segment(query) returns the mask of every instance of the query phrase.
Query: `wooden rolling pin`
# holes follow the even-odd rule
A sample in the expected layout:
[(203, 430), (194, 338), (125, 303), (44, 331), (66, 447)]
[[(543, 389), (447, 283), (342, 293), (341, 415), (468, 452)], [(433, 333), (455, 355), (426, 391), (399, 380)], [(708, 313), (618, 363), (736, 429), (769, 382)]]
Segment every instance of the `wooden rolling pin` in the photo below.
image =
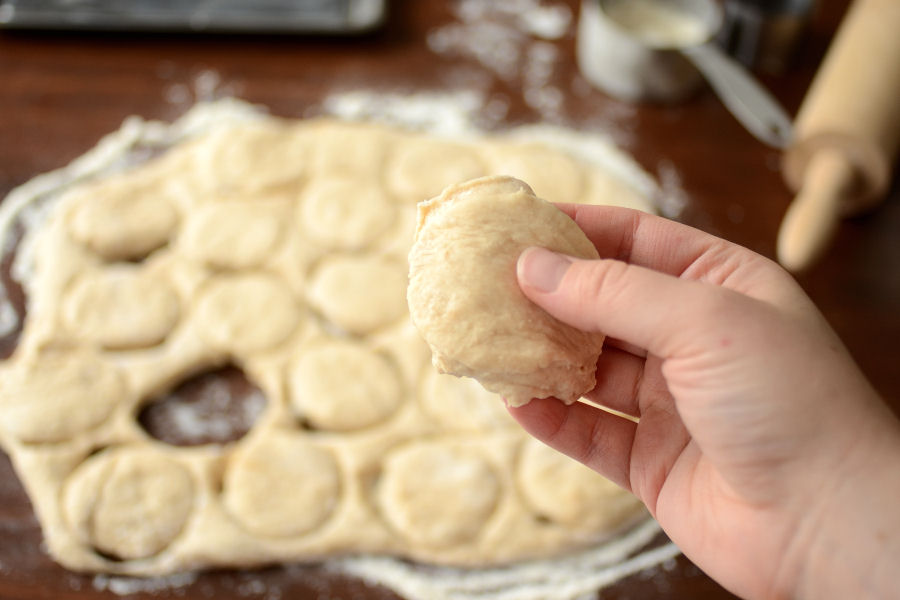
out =
[(842, 216), (854, 214), (875, 206), (886, 194), (900, 143), (900, 0), (854, 0), (803, 102), (795, 123), (794, 141), (784, 155), (783, 171), (786, 182), (797, 195), (784, 217), (778, 237), (778, 259), (788, 270), (799, 271), (811, 265), (826, 248)]

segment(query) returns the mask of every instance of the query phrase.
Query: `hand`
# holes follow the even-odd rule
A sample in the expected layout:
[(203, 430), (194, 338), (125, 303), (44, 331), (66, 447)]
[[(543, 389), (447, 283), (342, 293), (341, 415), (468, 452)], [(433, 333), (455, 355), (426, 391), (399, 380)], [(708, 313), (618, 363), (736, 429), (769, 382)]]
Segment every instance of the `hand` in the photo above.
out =
[(527, 297), (565, 323), (611, 335), (597, 365), (597, 386), (587, 397), (591, 402), (639, 417), (639, 424), (581, 402), (566, 406), (553, 399), (536, 400), (510, 412), (530, 433), (634, 492), (686, 555), (731, 591), (752, 598), (811, 597), (856, 598), (891, 593), (900, 558), (900, 428), (822, 317), (794, 280), (776, 264), (746, 249), (663, 218), (621, 208), (562, 205), (597, 247), (601, 260), (580, 260), (535, 248), (524, 251), (518, 262), (519, 285)]

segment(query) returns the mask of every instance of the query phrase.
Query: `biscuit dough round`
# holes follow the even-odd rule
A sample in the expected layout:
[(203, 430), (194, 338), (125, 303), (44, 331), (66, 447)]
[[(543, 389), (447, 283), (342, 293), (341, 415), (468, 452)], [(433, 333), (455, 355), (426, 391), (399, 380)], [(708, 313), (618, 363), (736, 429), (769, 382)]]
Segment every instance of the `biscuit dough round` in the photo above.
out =
[(181, 310), (179, 297), (166, 279), (155, 275), (140, 267), (128, 264), (115, 264), (100, 270), (86, 271), (75, 280), (63, 299), (62, 315), (67, 328), (86, 339), (97, 342), (106, 349), (130, 349), (154, 346), (162, 342), (178, 322)]
[(449, 430), (474, 431), (490, 431), (505, 427), (517, 426), (497, 396), (487, 391), (473, 379), (456, 377), (439, 373), (432, 368), (428, 368), (422, 379), (418, 396), (423, 411), (433, 420)]
[(392, 527), (412, 542), (431, 548), (451, 546), (470, 542), (476, 538), (492, 515), (502, 493), (502, 486), (490, 464), (474, 452), (440, 442), (417, 442), (395, 451), (385, 458), (383, 475), (377, 490), (377, 499), (383, 515)]
[(195, 506), (195, 486), (190, 472), (179, 462), (151, 449), (133, 450), (124, 448), (99, 454), (87, 460), (70, 477), (64, 492), (64, 512), (70, 524), (88, 538), (88, 542), (99, 551), (122, 560), (147, 558), (164, 550), (183, 530)]
[(523, 444), (516, 475), (518, 486), (526, 501), (536, 513), (559, 525), (597, 532), (613, 532), (643, 513), (643, 505), (635, 496), (587, 467), (534, 439), (529, 439)]
[(392, 225), (396, 216), (396, 209), (382, 190), (367, 180), (348, 177), (327, 177), (311, 182), (302, 193), (297, 213), (300, 226), (312, 240), (330, 249), (354, 250), (367, 247)]
[(307, 152), (306, 138), (292, 134), (292, 129), (276, 121), (244, 123), (215, 130), (197, 149), (197, 177), (202, 186), (222, 196), (254, 195), (279, 190), (302, 179), (306, 172)]
[(334, 431), (347, 431), (360, 429), (379, 423), (395, 412), (402, 402), (404, 390), (396, 367), (387, 357), (360, 344), (349, 340), (334, 339), (302, 350), (290, 373), (290, 399), (296, 413), (305, 418), (316, 428)]
[(200, 293), (196, 301), (196, 322), (204, 338), (213, 345), (239, 355), (250, 355), (273, 347), (284, 341), (294, 332), (301, 320), (302, 310), (284, 283), (272, 276), (261, 273), (248, 272), (234, 275), (221, 275), (212, 279)]
[(107, 260), (132, 260), (141, 258), (166, 244), (176, 229), (178, 216), (175, 206), (176, 184), (161, 181), (159, 177), (139, 176), (124, 174), (96, 183), (92, 183), (78, 191), (71, 211), (68, 215), (67, 228), (72, 238), (86, 246)]
[(397, 259), (375, 255), (351, 256), (334, 255), (323, 260), (311, 277), (308, 292), (309, 303), (335, 325), (348, 332), (355, 334), (365, 334), (399, 319), (406, 311), (405, 297), (407, 281), (406, 267)]
[(580, 258), (598, 258), (597, 250), (569, 216), (537, 197), (525, 183), (508, 177), (493, 176), (451, 186), (438, 197), (419, 205), (419, 227), (409, 258), (410, 267), (408, 301), (412, 320), (432, 349), (433, 363), (440, 372), (476, 378), (486, 389), (503, 396), (511, 406), (521, 406), (532, 398), (555, 397), (570, 404), (595, 386), (594, 374), (604, 335), (580, 331), (553, 318), (523, 295), (516, 280), (516, 263), (520, 254), (529, 246), (539, 246)]
[(486, 166), (473, 146), (446, 141), (419, 138), (406, 140), (398, 146), (387, 169), (387, 183), (392, 192), (400, 199), (415, 202), (419, 202), (435, 196), (445, 187), (454, 183), (480, 177), (487, 173)]
[(4, 369), (0, 375), (0, 427), (25, 443), (44, 443), (61, 442), (101, 424), (113, 411), (116, 405), (127, 398), (127, 390), (123, 376), (116, 367), (103, 361), (90, 351), (44, 351), (26, 362), (16, 363), (13, 367)]
[(492, 159), (492, 172), (526, 181), (537, 196), (551, 202), (577, 203), (583, 201), (582, 197), (586, 188), (584, 171), (573, 158), (542, 145), (532, 144), (509, 144), (495, 146), (489, 154)]
[(298, 433), (273, 432), (237, 451), (230, 463), (224, 481), (223, 502), (230, 514), (252, 533), (269, 537), (289, 537), (307, 534), (323, 524), (336, 508), (341, 494), (340, 476), (337, 463), (330, 452), (315, 445)]
[(243, 269), (259, 266), (271, 255), (280, 243), (284, 233), (285, 221), (289, 214), (289, 207), (284, 203), (233, 201), (206, 204), (196, 209), (186, 223), (182, 239), (188, 257), (216, 268)]

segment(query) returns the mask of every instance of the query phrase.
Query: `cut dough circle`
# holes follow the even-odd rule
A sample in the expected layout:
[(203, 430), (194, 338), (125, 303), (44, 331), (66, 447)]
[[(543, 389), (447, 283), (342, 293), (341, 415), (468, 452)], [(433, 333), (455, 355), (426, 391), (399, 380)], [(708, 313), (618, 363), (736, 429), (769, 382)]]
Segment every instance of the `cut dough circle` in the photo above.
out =
[(309, 303), (335, 325), (345, 331), (356, 334), (365, 334), (399, 319), (406, 311), (405, 297), (407, 281), (406, 268), (400, 260), (375, 255), (357, 256), (334, 255), (323, 260), (312, 274), (308, 290)]
[(494, 146), (489, 155), (492, 159), (492, 171), (497, 174), (509, 176), (526, 181), (538, 197), (554, 202), (576, 203), (581, 201), (585, 188), (585, 176), (584, 171), (575, 160), (564, 154), (541, 145), (523, 144), (505, 144)]
[(189, 470), (177, 461), (158, 452), (147, 449), (119, 449), (98, 454), (84, 462), (70, 477), (64, 492), (64, 514), (71, 525), (87, 537), (88, 543), (99, 551), (123, 560), (143, 559), (158, 554), (171, 544), (184, 528), (195, 505), (195, 485)]
[(404, 390), (396, 366), (385, 356), (353, 341), (334, 339), (302, 350), (290, 373), (290, 399), (296, 413), (307, 420), (316, 428), (334, 431), (346, 431), (360, 429), (379, 423), (395, 412), (402, 402)]
[(448, 430), (489, 431), (504, 427), (516, 426), (515, 422), (506, 410), (498, 397), (486, 390), (473, 379), (456, 377), (439, 373), (430, 367), (424, 375), (419, 392), (419, 398), (423, 411), (431, 418)]
[(179, 297), (168, 281), (139, 266), (127, 264), (108, 265), (103, 269), (87, 271), (75, 279), (62, 301), (62, 315), (67, 328), (86, 339), (98, 343), (106, 349), (131, 349), (153, 346), (162, 342), (178, 322), (181, 310)]
[(382, 477), (377, 489), (377, 500), (384, 517), (392, 527), (413, 543), (432, 548), (452, 546), (474, 541), (492, 515), (502, 493), (502, 486), (491, 465), (474, 451), (440, 442), (417, 442), (398, 449), (386, 457)]
[(230, 462), (224, 481), (223, 503), (232, 516), (249, 532), (268, 537), (289, 537), (307, 534), (323, 524), (336, 508), (341, 494), (341, 485), (338, 465), (330, 452), (312, 443), (298, 433), (275, 432), (258, 439), (237, 451)]
[(518, 486), (526, 501), (537, 513), (560, 525), (595, 532), (613, 532), (643, 513), (643, 506), (636, 497), (587, 467), (536, 440), (530, 439), (523, 444), (516, 475)]
[(410, 267), (408, 301), (412, 320), (433, 351), (433, 363), (440, 372), (476, 378), (487, 390), (503, 395), (512, 407), (527, 403), (531, 398), (556, 397), (570, 404), (593, 388), (595, 368), (605, 336), (580, 331), (557, 320), (527, 299), (518, 286), (515, 265), (520, 254), (531, 245), (582, 258), (598, 258), (596, 249), (574, 222), (556, 207), (536, 197), (527, 185), (513, 178), (494, 176), (448, 187), (438, 198), (419, 204), (419, 229), (409, 257)]
[(367, 180), (348, 177), (325, 177), (310, 183), (301, 195), (298, 216), (300, 228), (314, 241), (330, 249), (356, 250), (367, 247), (392, 225), (396, 216), (396, 210), (380, 187)]
[(301, 180), (306, 172), (308, 145), (306, 137), (293, 135), (293, 129), (275, 120), (267, 122), (251, 122), (214, 130), (198, 147), (197, 156), (198, 167), (197, 177), (201, 186), (221, 195), (251, 195), (278, 190)]
[(76, 192), (77, 197), (72, 197), (73, 208), (68, 215), (67, 228), (72, 238), (86, 246), (107, 260), (131, 260), (141, 258), (166, 244), (175, 230), (178, 220), (178, 213), (175, 207), (177, 184), (163, 182), (160, 177), (139, 176), (130, 174), (124, 174), (96, 183), (92, 183)]
[(442, 189), (454, 183), (476, 178), (487, 174), (486, 165), (479, 157), (473, 146), (433, 139), (421, 138), (414, 138), (399, 144), (387, 169), (387, 183), (393, 193), (400, 199), (413, 202), (423, 201), (440, 193)]
[(215, 276), (201, 292), (196, 302), (196, 321), (203, 336), (209, 343), (238, 355), (249, 355), (275, 346), (286, 340), (300, 324), (302, 310), (284, 283), (269, 274), (251, 273)]
[(0, 374), (0, 426), (20, 440), (27, 443), (48, 443), (64, 441), (82, 432), (92, 429), (108, 418), (117, 404), (124, 402), (128, 394), (123, 376), (114, 365), (104, 362), (90, 351), (69, 351), (62, 352), (46, 351), (29, 360), (17, 363)]
[(289, 210), (287, 203), (275, 203), (264, 201), (224, 201), (205, 205), (196, 209), (186, 223), (182, 237), (187, 257), (217, 268), (244, 269), (259, 266), (272, 254), (282, 239)]

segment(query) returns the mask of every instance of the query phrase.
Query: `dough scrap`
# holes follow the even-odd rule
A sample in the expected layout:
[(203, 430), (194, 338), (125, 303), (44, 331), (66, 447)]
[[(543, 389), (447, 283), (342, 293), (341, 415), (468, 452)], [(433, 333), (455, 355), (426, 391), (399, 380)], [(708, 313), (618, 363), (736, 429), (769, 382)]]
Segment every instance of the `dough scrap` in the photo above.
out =
[(291, 372), (290, 383), (290, 398), (296, 413), (307, 420), (316, 428), (333, 431), (348, 431), (371, 427), (393, 414), (402, 403), (404, 391), (396, 369), (388, 358), (353, 341), (334, 339), (313, 346), (302, 351)]
[(223, 503), (229, 511), (243, 526), (255, 534), (272, 537), (302, 536), (320, 526), (334, 510), (340, 496), (340, 482), (337, 464), (330, 453), (298, 435), (285, 432), (275, 432), (238, 451), (231, 463), (225, 476)]
[(118, 451), (102, 453), (90, 458), (77, 469), (68, 482), (64, 499), (64, 508), (69, 523), (79, 531), (95, 549), (122, 560), (147, 558), (160, 552), (170, 545), (184, 528), (195, 506), (195, 486), (188, 470), (177, 461), (151, 451), (122, 449)]
[(103, 269), (87, 271), (75, 280), (63, 301), (62, 314), (68, 328), (85, 339), (96, 342), (106, 349), (129, 349), (153, 346), (162, 342), (177, 323), (180, 316), (180, 301), (177, 294), (164, 277), (160, 277), (129, 264), (116, 264)]
[(604, 335), (582, 332), (557, 320), (528, 300), (519, 289), (516, 277), (517, 257), (529, 246), (540, 246), (581, 258), (598, 258), (596, 249), (576, 224), (556, 207), (538, 198), (526, 184), (509, 177), (493, 176), (451, 186), (438, 197), (419, 205), (419, 227), (409, 257), (410, 267), (408, 301), (412, 320), (432, 349), (434, 364), (439, 372), (476, 378), (487, 390), (502, 395), (511, 406), (522, 406), (532, 398), (555, 397), (570, 404), (594, 387), (596, 363), (603, 343)]
[[(566, 177), (554, 187), (587, 203), (635, 202), (613, 173), (549, 142), (516, 144), (517, 132), (452, 140), (386, 126), (317, 119), (291, 121), (266, 118), (237, 125), (223, 124), (218, 106), (211, 104), (169, 129), (153, 121), (142, 135), (133, 121), (123, 137), (153, 147), (162, 139), (184, 139), (158, 157), (118, 175), (102, 174), (49, 202), (17, 253), (16, 272), (22, 272), (28, 312), (15, 354), (0, 366), (0, 441), (27, 487), (52, 557), (71, 570), (154, 577), (188, 569), (250, 567), (360, 553), (388, 554), (431, 564), (483, 567), (557, 555), (590, 545), (622, 526), (625, 499), (585, 480), (576, 491), (552, 478), (570, 468), (533, 457), (524, 433), (497, 399), (473, 380), (438, 374), (429, 362), (433, 353), (410, 321), (406, 298), (409, 253), (417, 224), (413, 198), (457, 178), (496, 172), (504, 164), (530, 165), (522, 174), (551, 187), (560, 172)], [(150, 436), (138, 420), (149, 402), (168, 402), (166, 394), (197, 374), (230, 364), (242, 370), (266, 401), (253, 415), (236, 408), (208, 423), (184, 418), (177, 427), (210, 431), (220, 418), (248, 423), (240, 440), (183, 447)], [(574, 339), (547, 324), (523, 338), (517, 326), (512, 359), (529, 358), (528, 343), (552, 338), (555, 355), (576, 355)], [(542, 208), (517, 212), (511, 222), (553, 228), (563, 214), (538, 202), (518, 183), (512, 196)], [(210, 407), (229, 406), (227, 376), (204, 397)], [(479, 209), (463, 224), (488, 226), (499, 213)], [(521, 242), (522, 227), (515, 227), (496, 255)], [(197, 123), (213, 123), (211, 133), (183, 138)], [(476, 273), (456, 290), (469, 291), (485, 274)], [(560, 234), (561, 250), (575, 254), (579, 247)], [(521, 305), (499, 325), (531, 314)], [(525, 363), (523, 378), (543, 374)], [(480, 230), (473, 235), (486, 244), (494, 239)], [(429, 223), (454, 202), (435, 209)], [(487, 292), (490, 306), (503, 295)], [(543, 180), (545, 164), (554, 174)]]

